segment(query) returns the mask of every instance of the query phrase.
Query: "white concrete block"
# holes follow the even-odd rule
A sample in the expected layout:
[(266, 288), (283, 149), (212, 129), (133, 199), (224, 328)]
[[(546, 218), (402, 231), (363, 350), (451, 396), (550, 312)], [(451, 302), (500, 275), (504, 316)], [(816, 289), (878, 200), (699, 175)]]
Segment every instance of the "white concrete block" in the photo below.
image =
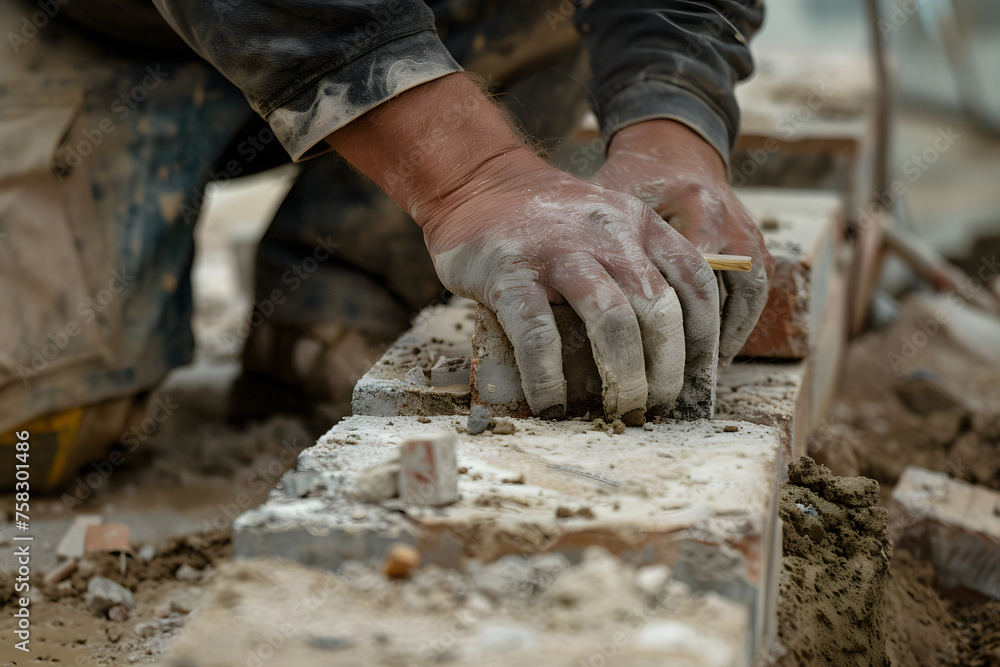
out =
[(456, 502), (459, 498), (455, 432), (451, 430), (423, 437), (407, 439), (401, 446), (401, 464), (399, 474), (399, 495), (403, 502), (409, 505), (443, 506)]
[(920, 557), (932, 562), (946, 587), (963, 586), (1000, 599), (1000, 492), (954, 479), (945, 474), (911, 466), (905, 470), (893, 492), (889, 531), (899, 547), (913, 551)]

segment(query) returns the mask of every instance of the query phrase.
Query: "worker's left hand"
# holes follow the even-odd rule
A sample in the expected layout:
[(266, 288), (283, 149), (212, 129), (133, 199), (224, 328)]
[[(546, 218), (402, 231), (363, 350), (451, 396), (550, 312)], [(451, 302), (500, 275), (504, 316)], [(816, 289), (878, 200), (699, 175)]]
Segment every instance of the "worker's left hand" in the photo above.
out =
[(607, 188), (636, 196), (664, 218), (701, 252), (746, 255), (752, 258), (752, 270), (748, 272), (722, 272), (722, 279), (728, 293), (722, 312), (719, 356), (721, 365), (726, 366), (741, 349), (760, 316), (768, 297), (768, 280), (773, 271), (774, 261), (765, 247), (761, 233), (729, 186), (725, 164), (715, 149), (695, 132), (675, 121), (658, 119), (639, 123), (620, 130), (612, 140), (605, 162), (592, 179)]

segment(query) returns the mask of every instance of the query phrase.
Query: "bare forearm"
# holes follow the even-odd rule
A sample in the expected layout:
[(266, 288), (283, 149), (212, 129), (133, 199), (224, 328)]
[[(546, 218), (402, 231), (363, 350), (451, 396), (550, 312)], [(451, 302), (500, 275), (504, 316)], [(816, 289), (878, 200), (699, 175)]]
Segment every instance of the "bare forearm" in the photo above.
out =
[(327, 143), (382, 188), (423, 227), (441, 206), (446, 206), (450, 195), (476, 179), (484, 164), (516, 154), (517, 159), (535, 158), (511, 129), (502, 115), (471, 80), (460, 74), (453, 74), (416, 87), (379, 106), (326, 138)]

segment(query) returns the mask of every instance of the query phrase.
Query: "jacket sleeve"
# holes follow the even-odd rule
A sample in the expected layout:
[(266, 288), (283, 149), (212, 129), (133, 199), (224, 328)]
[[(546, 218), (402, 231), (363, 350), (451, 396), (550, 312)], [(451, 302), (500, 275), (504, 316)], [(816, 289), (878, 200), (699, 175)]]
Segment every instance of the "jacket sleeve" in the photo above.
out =
[(321, 139), (383, 102), (408, 89), (461, 69), (436, 35), (432, 11), (420, 0), (153, 0), (160, 12), (185, 41), (243, 91), (254, 110), (267, 120), (275, 134), (296, 162), (330, 150)]
[(753, 66), (748, 41), (763, 21), (763, 0), (718, 0), (704, 1), (682, 0), (593, 0), (575, 12), (574, 21), (585, 39), (593, 72), (592, 86), (605, 139), (609, 141), (618, 130), (641, 121), (659, 118), (676, 120), (690, 127), (716, 148), (727, 164), (739, 130), (739, 110), (734, 94), (734, 85), (751, 74)]

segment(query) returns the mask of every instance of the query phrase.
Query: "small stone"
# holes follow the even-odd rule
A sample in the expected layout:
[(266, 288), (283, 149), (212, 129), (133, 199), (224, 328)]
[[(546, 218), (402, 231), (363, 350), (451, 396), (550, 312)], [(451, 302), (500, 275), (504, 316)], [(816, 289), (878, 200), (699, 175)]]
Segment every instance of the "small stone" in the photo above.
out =
[(174, 593), (168, 600), (170, 611), (183, 615), (190, 614), (197, 606), (199, 602), (201, 594), (199, 589), (195, 588), (188, 588), (188, 589)]
[(634, 581), (635, 586), (640, 592), (649, 597), (657, 597), (669, 579), (671, 573), (669, 568), (663, 564), (658, 564), (641, 567), (636, 571)]
[(84, 559), (77, 562), (77, 571), (83, 579), (89, 579), (96, 574), (96, 565), (91, 561)]
[(495, 435), (513, 435), (516, 431), (516, 427), (512, 421), (505, 419), (496, 420), (492, 430)]
[(779, 229), (780, 225), (779, 221), (773, 217), (766, 217), (761, 220), (760, 226), (762, 230), (771, 231)]
[(642, 426), (643, 430), (648, 431), (652, 431), (654, 430), (654, 426), (651, 422), (647, 422)]
[(730, 433), (739, 431), (739, 427), (736, 425), (726, 425), (723, 430)]
[(155, 620), (151, 620), (134, 625), (134, 630), (135, 634), (143, 638), (151, 637), (159, 632), (159, 623)]
[(406, 373), (404, 379), (405, 383), (412, 386), (421, 387), (427, 387), (428, 383), (427, 378), (422, 368), (415, 366)]
[(431, 423), (431, 421), (428, 417), (424, 416), (419, 416), (417, 419), (418, 423), (425, 423), (423, 424)]
[(466, 598), (465, 603), (465, 609), (473, 613), (484, 617), (490, 615), (493, 611), (493, 604), (486, 596), (473, 590)]
[(536, 643), (535, 635), (532, 631), (521, 627), (506, 625), (492, 624), (481, 628), (477, 633), (482, 647), (487, 651), (502, 653), (528, 647)]
[(363, 470), (359, 473), (355, 482), (354, 495), (360, 502), (377, 503), (398, 496), (398, 482), (401, 466), (398, 449), (389, 459)]
[(394, 543), (387, 552), (382, 565), (382, 571), (384, 575), (390, 578), (409, 578), (413, 570), (420, 566), (421, 558), (420, 553), (411, 545), (403, 543)]
[(483, 406), (478, 404), (472, 406), (467, 422), (466, 429), (470, 435), (476, 435), (486, 430), (490, 425), (493, 419), (489, 410)]
[(175, 577), (178, 581), (191, 582), (198, 582), (202, 580), (204, 576), (203, 572), (194, 568), (187, 564), (182, 564), (175, 573)]
[(332, 636), (314, 636), (309, 638), (308, 642), (310, 646), (320, 649), (327, 650), (335, 650), (344, 649), (352, 646), (353, 642), (347, 638)]
[(151, 560), (155, 557), (156, 553), (156, 548), (152, 545), (148, 544), (141, 547), (138, 551), (138, 557), (142, 560), (147, 562)]
[(126, 621), (128, 617), (128, 609), (124, 605), (118, 604), (108, 609), (108, 618), (112, 621), (118, 623), (122, 623)]
[(351, 511), (351, 516), (352, 520), (358, 521), (362, 520), (366, 518), (368, 514), (363, 508), (357, 508)]
[(88, 608), (97, 615), (102, 615), (112, 607), (120, 604), (130, 608), (134, 605), (134, 599), (131, 591), (104, 577), (95, 576), (88, 582), (86, 600)]
[(493, 384), (487, 384), (487, 392), (492, 394), (496, 392), (496, 386)]

